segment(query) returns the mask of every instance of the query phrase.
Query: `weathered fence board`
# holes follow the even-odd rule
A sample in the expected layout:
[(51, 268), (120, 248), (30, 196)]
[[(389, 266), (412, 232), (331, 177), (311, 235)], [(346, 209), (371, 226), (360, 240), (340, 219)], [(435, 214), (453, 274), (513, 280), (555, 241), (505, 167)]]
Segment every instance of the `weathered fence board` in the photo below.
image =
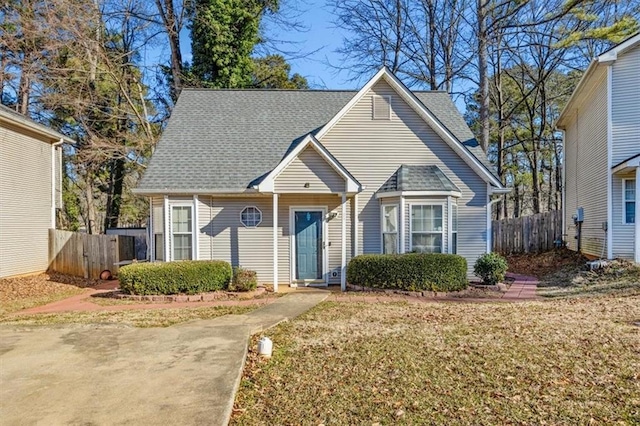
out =
[(550, 211), (550, 212), (515, 218), (508, 218), (492, 222), (492, 233), (493, 251), (503, 254), (522, 253), (538, 252), (550, 250), (555, 247), (555, 242), (562, 239), (562, 211)]
[(113, 235), (93, 235), (59, 230), (49, 229), (49, 270), (66, 274), (93, 279), (99, 278), (102, 271), (109, 270), (115, 275), (118, 271), (117, 262), (133, 259), (134, 247), (134, 237)]

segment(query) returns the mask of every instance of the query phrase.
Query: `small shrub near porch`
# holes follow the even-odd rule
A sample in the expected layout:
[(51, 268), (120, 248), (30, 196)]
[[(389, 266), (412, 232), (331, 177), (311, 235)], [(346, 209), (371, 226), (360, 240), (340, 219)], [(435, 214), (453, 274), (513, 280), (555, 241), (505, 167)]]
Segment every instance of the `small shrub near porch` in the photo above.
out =
[(353, 258), (350, 262), (347, 269), (347, 281), (353, 285), (385, 289), (395, 289), (411, 291), (436, 291), (443, 292), (464, 290), (468, 284), (466, 275), (467, 271), (467, 260), (458, 255), (433, 253), (434, 254), (410, 253), (411, 254), (379, 255), (363, 255)]
[(120, 288), (126, 293), (139, 295), (149, 295), (194, 294), (222, 290), (226, 290), (229, 286), (232, 276), (232, 269), (230, 263), (223, 261), (182, 261), (178, 262), (156, 263), (140, 263), (128, 265), (120, 269), (119, 274)]
[(256, 290), (257, 286), (257, 275), (256, 271), (250, 270), (240, 267), (236, 267), (233, 271), (233, 277), (231, 285), (229, 286), (229, 290), (232, 291), (243, 292)]

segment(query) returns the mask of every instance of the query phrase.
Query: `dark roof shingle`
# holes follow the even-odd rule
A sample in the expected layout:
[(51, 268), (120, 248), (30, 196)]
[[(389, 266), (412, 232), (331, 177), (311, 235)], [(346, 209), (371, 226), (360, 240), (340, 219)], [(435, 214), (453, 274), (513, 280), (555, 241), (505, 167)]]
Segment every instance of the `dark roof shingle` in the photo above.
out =
[(394, 173), (381, 187), (377, 193), (403, 191), (460, 191), (454, 183), (444, 175), (444, 174), (436, 165), (402, 165)]
[[(184, 89), (174, 108), (169, 123), (156, 147), (147, 169), (137, 187), (138, 193), (169, 192), (243, 192), (274, 168), (292, 147), (308, 134), (316, 132), (336, 115), (355, 95), (357, 91), (273, 90), (226, 90)], [(416, 92), (416, 96), (479, 160), (490, 167), (483, 152), (479, 148), (471, 132), (447, 94), (443, 92)]]

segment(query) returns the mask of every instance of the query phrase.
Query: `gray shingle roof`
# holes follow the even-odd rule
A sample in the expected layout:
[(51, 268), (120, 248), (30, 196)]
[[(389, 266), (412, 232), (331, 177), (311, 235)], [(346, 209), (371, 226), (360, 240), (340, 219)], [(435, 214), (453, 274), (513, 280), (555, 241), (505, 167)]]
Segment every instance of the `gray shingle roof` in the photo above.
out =
[(402, 165), (381, 187), (377, 193), (404, 191), (460, 191), (452, 181), (448, 179), (440, 169), (434, 165)]
[[(355, 95), (357, 91), (229, 90), (186, 89), (182, 91), (168, 124), (157, 146), (146, 171), (138, 185), (137, 192), (241, 192), (258, 182), (280, 162), (287, 152), (309, 133), (315, 133), (346, 105)], [(448, 95), (442, 92), (416, 92), (416, 96), (482, 162), (489, 163)]]

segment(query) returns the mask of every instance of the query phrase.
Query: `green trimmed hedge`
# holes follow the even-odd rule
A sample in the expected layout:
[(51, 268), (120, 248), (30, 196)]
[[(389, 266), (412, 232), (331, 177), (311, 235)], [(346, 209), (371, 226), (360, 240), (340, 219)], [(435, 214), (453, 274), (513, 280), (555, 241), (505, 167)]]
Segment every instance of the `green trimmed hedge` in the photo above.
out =
[(349, 284), (384, 289), (395, 289), (411, 291), (435, 291), (444, 292), (461, 290), (467, 288), (467, 264), (466, 259), (460, 256), (451, 254), (438, 254), (408, 253), (410, 254), (368, 255), (363, 255), (353, 258), (350, 262), (347, 269), (347, 280)]
[(232, 267), (227, 261), (184, 261), (161, 263), (135, 263), (122, 267), (119, 271), (120, 288), (129, 294), (144, 295), (150, 295), (195, 294), (228, 289), (232, 276)]

